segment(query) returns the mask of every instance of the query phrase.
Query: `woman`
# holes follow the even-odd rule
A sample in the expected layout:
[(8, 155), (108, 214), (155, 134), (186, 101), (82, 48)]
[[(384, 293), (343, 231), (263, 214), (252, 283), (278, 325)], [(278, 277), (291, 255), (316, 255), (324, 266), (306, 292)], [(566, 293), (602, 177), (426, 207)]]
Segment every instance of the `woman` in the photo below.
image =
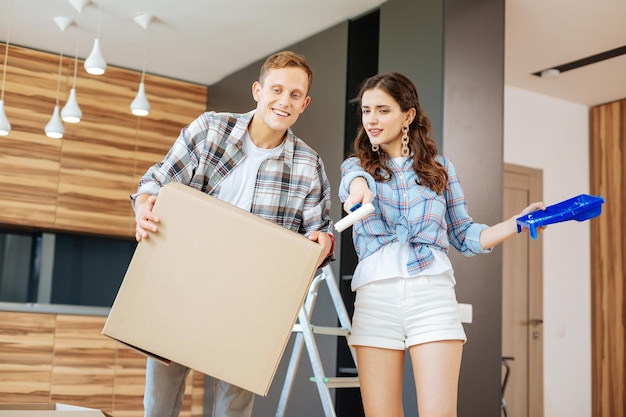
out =
[(353, 241), (359, 260), (352, 281), (352, 290), (356, 292), (355, 306), (350, 343), (355, 349), (364, 409), (367, 417), (383, 416), (387, 417), (402, 416), (402, 384), (405, 349), (409, 350), (413, 367), (420, 417), (456, 417), (458, 383), (463, 344), (467, 339), (461, 323), (454, 287), (455, 283), (454, 272), (447, 255), (450, 244), (466, 256), (490, 252), (494, 246), (517, 233), (516, 217), (546, 207), (542, 202), (533, 203), (516, 216), (491, 227), (474, 222), (467, 212), (465, 198), (452, 162), (439, 154), (430, 132), (430, 122), (420, 105), (416, 88), (409, 79), (397, 73), (375, 75), (365, 81), (358, 95), (362, 117), (362, 125), (354, 142), (354, 154), (343, 162), (339, 196), (347, 213), (357, 203), (374, 203), (375, 211), (353, 226)]

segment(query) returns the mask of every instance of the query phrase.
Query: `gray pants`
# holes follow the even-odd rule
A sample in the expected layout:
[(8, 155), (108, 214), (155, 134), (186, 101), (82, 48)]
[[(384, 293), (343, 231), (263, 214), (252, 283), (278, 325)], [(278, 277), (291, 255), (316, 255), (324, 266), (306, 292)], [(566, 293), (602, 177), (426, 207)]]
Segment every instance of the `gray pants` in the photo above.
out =
[[(144, 398), (144, 417), (178, 417), (182, 406), (186, 378), (189, 373), (189, 368), (173, 362), (167, 365), (148, 357), (146, 368), (146, 382)], [(214, 401), (212, 417), (250, 417), (251, 415), (254, 397), (254, 393), (225, 382), (215, 379), (214, 386)]]

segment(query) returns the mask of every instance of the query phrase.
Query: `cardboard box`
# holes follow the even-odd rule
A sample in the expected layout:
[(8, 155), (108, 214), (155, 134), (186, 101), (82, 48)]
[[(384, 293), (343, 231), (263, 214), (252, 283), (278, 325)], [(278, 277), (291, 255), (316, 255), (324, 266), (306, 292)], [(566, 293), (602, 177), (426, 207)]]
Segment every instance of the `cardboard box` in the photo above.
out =
[(150, 356), (166, 361), (173, 361), (214, 377), (231, 383), (263, 396), (267, 394), (309, 286), (316, 272), (321, 252), (321, 246), (305, 237), (180, 183), (170, 183), (162, 188), (153, 211), (160, 217), (159, 232), (138, 244), (103, 330), (104, 334)]
[(47, 404), (49, 403), (0, 403), (0, 416), (13, 417), (110, 417), (110, 415), (99, 410), (95, 409), (57, 403)]

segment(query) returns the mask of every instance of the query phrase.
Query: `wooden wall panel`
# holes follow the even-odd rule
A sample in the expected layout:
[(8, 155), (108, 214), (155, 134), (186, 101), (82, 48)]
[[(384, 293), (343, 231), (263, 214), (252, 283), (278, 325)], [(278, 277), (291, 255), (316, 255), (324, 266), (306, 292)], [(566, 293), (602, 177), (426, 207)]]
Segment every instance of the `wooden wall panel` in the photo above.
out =
[[(5, 86), (5, 111), (12, 127), (11, 133), (7, 136), (0, 136), (0, 222), (22, 226), (40, 225), (44, 227), (54, 226), (60, 160), (61, 142), (46, 137), (43, 130), (53, 111), (56, 92), (56, 76), (58, 72), (58, 59), (50, 54), (42, 54), (39, 60), (34, 60), (28, 50), (17, 47), (10, 47)], [(0, 44), (0, 53), (5, 54), (5, 44)]]
[(51, 379), (51, 401), (70, 404), (99, 409), (112, 414), (113, 402), (113, 394), (114, 370), (116, 351), (116, 342), (100, 334), (105, 322), (105, 317), (57, 315), (54, 350)]
[(592, 347), (592, 416), (597, 417), (626, 417), (626, 348), (625, 340), (626, 316), (626, 263), (626, 146), (626, 100), (593, 107), (590, 112), (590, 172), (591, 194), (604, 196), (605, 202), (602, 215), (591, 221), (591, 237)]
[(0, 402), (5, 403), (9, 402), (18, 403), (29, 402), (48, 403), (50, 390), (50, 379), (54, 342), (55, 316), (46, 314), (27, 314), (8, 312), (0, 312)]
[(190, 376), (191, 386), (191, 392), (190, 417), (202, 417), (204, 412), (204, 401), (205, 379), (205, 375), (199, 372), (192, 371)]
[[(42, 314), (0, 311), (0, 403), (34, 403), (50, 404), (58, 402), (101, 409), (117, 417), (143, 417), (143, 396), (145, 384), (145, 356), (101, 334), (106, 317), (70, 315)], [(203, 417), (204, 377), (202, 373), (191, 371), (186, 383), (186, 389), (180, 417)]]
[(143, 398), (145, 382), (145, 375), (146, 357), (134, 350), (118, 342), (117, 343), (117, 353), (114, 380), (113, 407), (115, 417), (143, 417)]
[[(91, 233), (108, 236), (129, 237), (134, 235), (134, 220), (128, 195), (136, 190), (138, 178), (150, 166), (163, 157), (183, 127), (205, 110), (207, 87), (148, 74), (145, 78), (146, 90), (151, 109), (149, 117), (141, 118), (130, 114), (130, 104), (134, 97), (140, 80), (140, 73), (110, 66), (104, 75), (96, 76), (84, 72), (82, 60), (78, 61), (77, 98), (84, 116), (79, 124), (65, 123), (65, 134), (61, 140), (46, 138), (43, 129), (51, 116), (55, 103), (59, 56), (10, 45), (6, 77), (5, 110), (13, 129), (7, 137), (0, 137), (3, 153), (0, 157), (0, 223), (63, 231)], [(74, 57), (63, 57), (60, 96), (60, 108), (65, 104), (72, 82)], [(5, 45), (0, 43), (0, 54), (4, 54)]]
[[(130, 115), (129, 104), (132, 99), (131, 75), (128, 71), (115, 68), (107, 68), (107, 72), (103, 76), (84, 75), (77, 85), (77, 93), (83, 114), (81, 122), (75, 125), (66, 124), (66, 134), (63, 139), (56, 218), (54, 226), (60, 229), (79, 230), (96, 233), (111, 233), (101, 229), (105, 226), (110, 230), (114, 230), (119, 234), (128, 229), (128, 223), (131, 212), (128, 195), (133, 186), (134, 146), (133, 139), (136, 127), (135, 116)], [(109, 84), (110, 79), (115, 80), (115, 84)]]

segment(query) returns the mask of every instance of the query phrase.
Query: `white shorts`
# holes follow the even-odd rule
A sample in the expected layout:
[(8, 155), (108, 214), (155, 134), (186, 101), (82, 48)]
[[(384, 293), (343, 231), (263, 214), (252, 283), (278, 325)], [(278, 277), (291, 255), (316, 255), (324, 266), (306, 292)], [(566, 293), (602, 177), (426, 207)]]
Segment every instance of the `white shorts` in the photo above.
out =
[(352, 324), (352, 331), (349, 341), (350, 345), (376, 347), (399, 350), (403, 350), (413, 345), (442, 340), (467, 340), (461, 321), (459, 308), (454, 289), (456, 285), (452, 269), (439, 275), (429, 276), (425, 275), (408, 278), (392, 278), (372, 282), (357, 289)]

